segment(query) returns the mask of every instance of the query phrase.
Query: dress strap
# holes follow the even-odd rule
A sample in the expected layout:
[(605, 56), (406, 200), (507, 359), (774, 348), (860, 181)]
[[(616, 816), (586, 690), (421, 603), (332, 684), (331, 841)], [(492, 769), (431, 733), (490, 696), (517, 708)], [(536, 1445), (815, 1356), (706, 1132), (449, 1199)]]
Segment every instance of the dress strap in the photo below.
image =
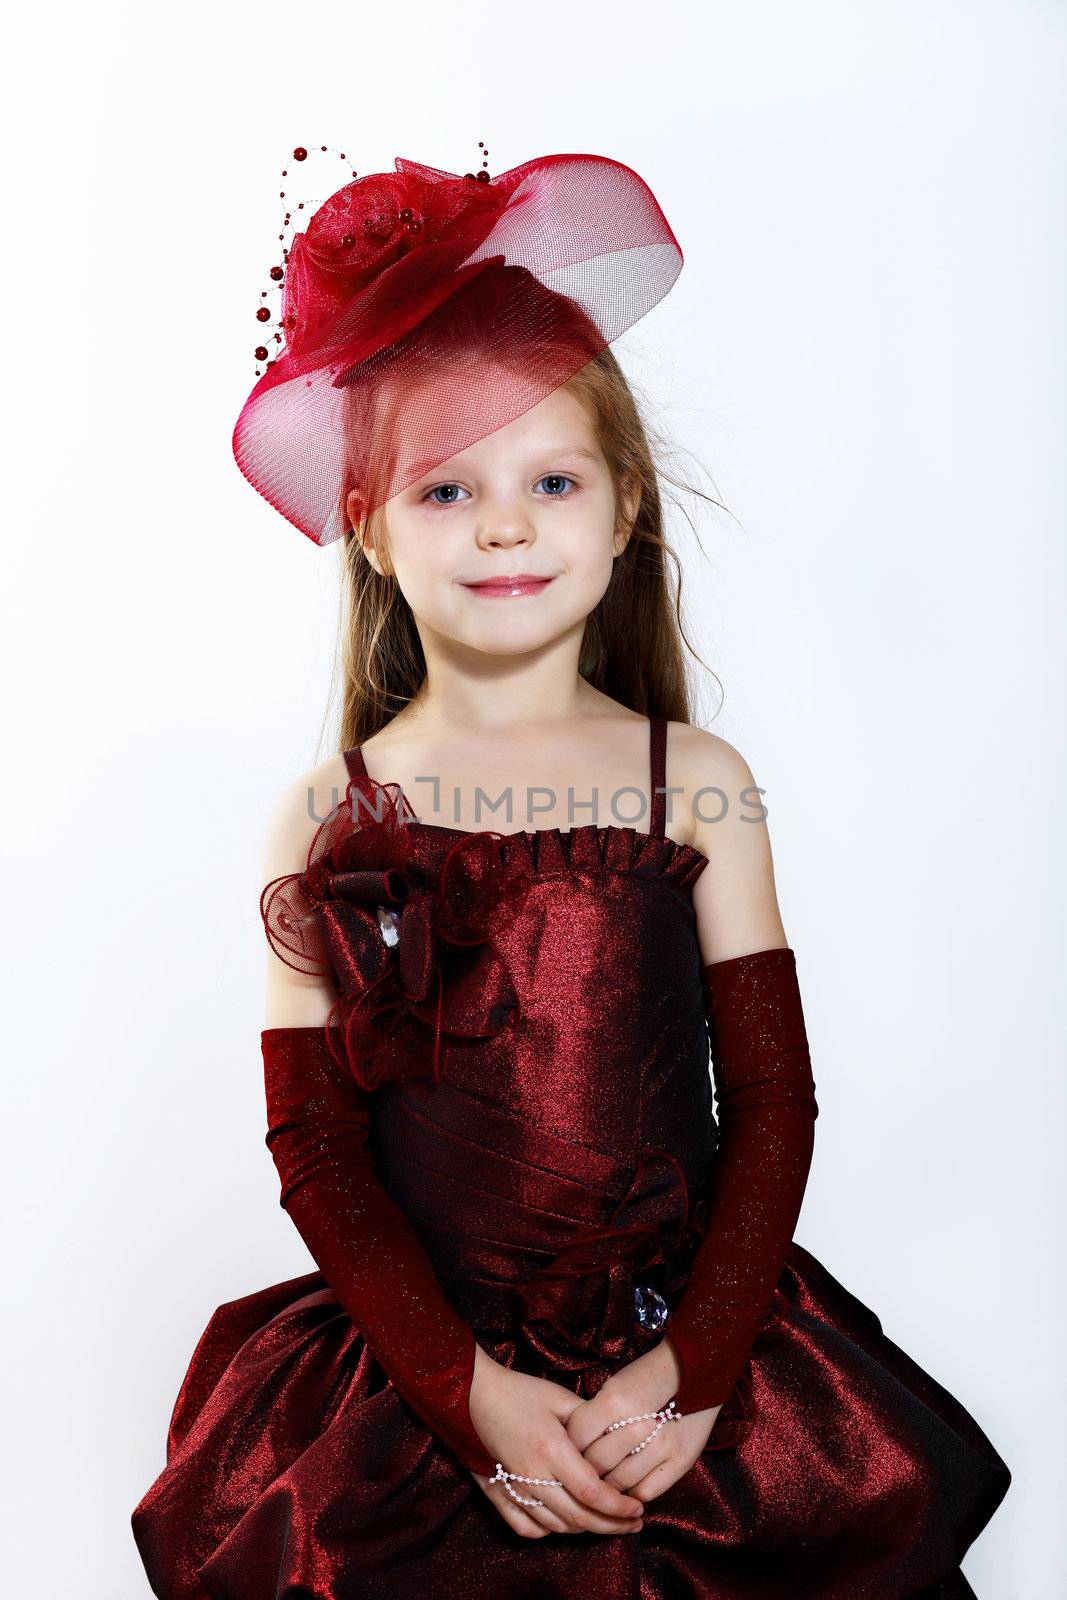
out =
[(667, 720), (661, 716), (655, 715), (650, 717), (650, 776), (652, 795), (649, 833), (652, 837), (661, 838), (665, 836), (666, 810), (666, 762)]
[(367, 777), (367, 773), (361, 747), (357, 746), (346, 749), (343, 753), (346, 765), (350, 778), (361, 777)]

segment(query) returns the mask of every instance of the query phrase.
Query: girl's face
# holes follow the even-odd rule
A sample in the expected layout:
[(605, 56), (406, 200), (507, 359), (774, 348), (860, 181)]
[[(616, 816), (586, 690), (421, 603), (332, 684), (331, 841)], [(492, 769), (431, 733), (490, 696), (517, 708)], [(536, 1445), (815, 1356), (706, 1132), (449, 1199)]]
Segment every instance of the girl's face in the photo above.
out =
[[(517, 419), (458, 454), (388, 501), (385, 506), (386, 558), (420, 626), (470, 649), (496, 655), (515, 655), (534, 650), (583, 624), (608, 587), (614, 557), (623, 550), (639, 503), (636, 482), (624, 486), (623, 503), (616, 507), (613, 483), (586, 409), (564, 386)], [(358, 494), (353, 490), (348, 509), (359, 518)], [(377, 551), (365, 551), (379, 572), (384, 570)]]

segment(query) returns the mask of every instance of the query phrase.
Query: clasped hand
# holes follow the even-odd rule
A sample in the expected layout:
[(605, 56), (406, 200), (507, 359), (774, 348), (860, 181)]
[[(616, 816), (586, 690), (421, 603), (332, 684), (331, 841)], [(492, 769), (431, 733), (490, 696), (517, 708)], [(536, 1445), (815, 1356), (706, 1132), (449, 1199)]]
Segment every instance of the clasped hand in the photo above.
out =
[(488, 1451), (509, 1470), (531, 1478), (560, 1479), (560, 1487), (514, 1485), (519, 1494), (545, 1502), (540, 1507), (519, 1505), (500, 1483), (476, 1473), (474, 1477), (507, 1522), (524, 1537), (539, 1538), (551, 1532), (620, 1534), (641, 1530), (645, 1504), (666, 1490), (692, 1467), (707, 1443), (720, 1408), (716, 1407), (665, 1422), (647, 1446), (635, 1454), (630, 1453), (656, 1426), (655, 1419), (629, 1424), (605, 1435), (604, 1429), (617, 1419), (662, 1409), (676, 1390), (680, 1376), (678, 1362), (667, 1339), (611, 1376), (591, 1400), (583, 1400), (557, 1383), (501, 1367), (478, 1346), (470, 1398), (471, 1417)]

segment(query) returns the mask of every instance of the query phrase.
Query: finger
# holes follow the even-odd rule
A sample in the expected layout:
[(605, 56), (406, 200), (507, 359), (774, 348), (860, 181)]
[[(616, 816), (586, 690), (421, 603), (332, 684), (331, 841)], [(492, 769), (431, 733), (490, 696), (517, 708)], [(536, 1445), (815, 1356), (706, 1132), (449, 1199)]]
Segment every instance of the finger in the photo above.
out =
[(544, 1454), (552, 1464), (550, 1471), (542, 1471), (539, 1476), (551, 1476), (559, 1480), (558, 1485), (528, 1486), (520, 1482), (514, 1486), (518, 1492), (542, 1500), (542, 1505), (529, 1507), (529, 1515), (554, 1532), (571, 1533), (587, 1530), (607, 1534), (639, 1531), (643, 1510), (642, 1502), (620, 1494), (613, 1486), (604, 1487), (599, 1478), (594, 1478), (599, 1499), (611, 1501), (616, 1499), (633, 1510), (617, 1516), (595, 1510), (575, 1497), (564, 1485), (564, 1470), (559, 1459), (570, 1460), (572, 1473), (574, 1463), (579, 1463), (579, 1476), (584, 1476), (585, 1464), (562, 1434), (556, 1444), (545, 1449)]
[(582, 1506), (601, 1516), (609, 1518), (628, 1518), (642, 1510), (642, 1503), (602, 1479), (592, 1464), (579, 1453), (570, 1440), (566, 1438), (558, 1451), (553, 1453), (555, 1468), (553, 1475), (561, 1480), (563, 1489)]
[(672, 1454), (668, 1446), (658, 1442), (635, 1455), (628, 1455), (602, 1475), (603, 1479), (632, 1497), (637, 1497), (637, 1486), (647, 1478), (655, 1467), (670, 1459)]
[(553, 1532), (563, 1534), (568, 1534), (574, 1531), (571, 1525), (558, 1512), (553, 1510), (547, 1503), (540, 1507), (531, 1509), (530, 1515), (542, 1526), (546, 1532)]
[(595, 1396), (592, 1400), (579, 1401), (578, 1405), (572, 1408), (564, 1420), (568, 1434), (580, 1453), (584, 1453), (588, 1446), (602, 1433), (604, 1428), (613, 1418), (606, 1413), (607, 1408)]
[[(501, 1497), (497, 1503), (505, 1517), (515, 1525), (518, 1515), (533, 1523), (544, 1533), (572, 1534), (587, 1529), (603, 1533), (619, 1533), (637, 1530), (641, 1523), (641, 1517), (620, 1519), (600, 1517), (584, 1508), (571, 1497), (554, 1490), (547, 1492), (558, 1497), (555, 1506), (544, 1499), (538, 1506), (521, 1507), (508, 1494), (503, 1485), (492, 1484), (491, 1488), (500, 1490)], [(545, 1488), (539, 1488), (538, 1495), (545, 1495)]]
[(661, 1494), (682, 1476), (683, 1469), (673, 1457), (668, 1456), (650, 1469), (633, 1487), (631, 1492), (645, 1503)]
[[(655, 1451), (655, 1460), (663, 1456), (657, 1442), (664, 1437), (663, 1425), (657, 1430), (647, 1418), (601, 1434), (593, 1439), (583, 1452), (584, 1459), (590, 1462), (600, 1476), (621, 1487), (636, 1481), (647, 1472), (651, 1453)], [(641, 1461), (639, 1472), (627, 1471), (623, 1480), (613, 1470), (625, 1462)]]
[(543, 1538), (552, 1530), (547, 1526), (540, 1523), (524, 1508), (512, 1501), (505, 1494), (502, 1499), (493, 1501), (503, 1519), (525, 1538)]
[(644, 1522), (641, 1514), (619, 1518), (604, 1515), (591, 1509), (562, 1489), (545, 1490), (546, 1500), (551, 1497), (551, 1505), (546, 1504), (546, 1509), (555, 1513), (563, 1525), (561, 1531), (572, 1533), (587, 1531), (603, 1534), (622, 1534), (639, 1532)]
[(601, 1478), (609, 1477), (611, 1482), (617, 1482), (611, 1474), (613, 1470), (629, 1457), (633, 1444), (641, 1437), (634, 1429), (634, 1439), (624, 1438), (628, 1430), (620, 1430), (611, 1434), (607, 1434), (593, 1440), (583, 1452), (583, 1458), (590, 1463)]
[(493, 1503), (505, 1521), (523, 1535), (529, 1537), (541, 1537), (551, 1531), (562, 1532), (569, 1531), (562, 1519), (546, 1507), (524, 1507), (512, 1498), (500, 1481), (475, 1474), (477, 1480), (486, 1495)]

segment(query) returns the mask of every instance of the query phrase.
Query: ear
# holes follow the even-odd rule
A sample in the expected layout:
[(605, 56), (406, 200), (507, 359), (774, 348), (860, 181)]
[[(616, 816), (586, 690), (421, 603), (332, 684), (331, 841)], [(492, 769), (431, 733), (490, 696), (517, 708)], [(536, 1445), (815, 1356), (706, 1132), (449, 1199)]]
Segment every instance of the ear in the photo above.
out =
[(640, 476), (635, 470), (630, 469), (621, 476), (618, 488), (618, 507), (614, 543), (614, 554), (619, 555), (625, 550), (640, 508), (642, 493)]
[(368, 520), (363, 513), (364, 504), (361, 487), (356, 487), (349, 491), (346, 500), (346, 513), (350, 525), (359, 542), (364, 555), (378, 574), (385, 576), (377, 551), (367, 541)]

